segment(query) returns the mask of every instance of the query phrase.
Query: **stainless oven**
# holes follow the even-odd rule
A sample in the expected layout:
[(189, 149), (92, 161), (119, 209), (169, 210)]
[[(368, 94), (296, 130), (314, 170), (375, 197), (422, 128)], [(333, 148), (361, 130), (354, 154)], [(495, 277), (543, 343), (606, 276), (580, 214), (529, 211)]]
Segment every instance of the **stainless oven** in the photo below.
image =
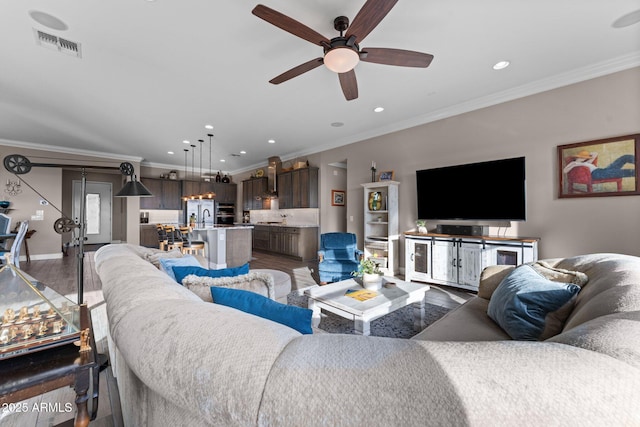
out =
[(235, 221), (235, 204), (231, 203), (221, 203), (215, 202), (215, 221), (216, 225), (233, 225)]

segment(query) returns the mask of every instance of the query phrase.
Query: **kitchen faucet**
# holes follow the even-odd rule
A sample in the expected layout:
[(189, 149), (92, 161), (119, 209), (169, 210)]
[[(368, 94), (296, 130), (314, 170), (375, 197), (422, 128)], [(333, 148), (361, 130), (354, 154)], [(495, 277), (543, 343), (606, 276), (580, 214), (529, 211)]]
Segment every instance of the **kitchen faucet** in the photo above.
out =
[[(206, 208), (202, 211), (202, 225), (204, 228), (205, 224), (205, 216), (211, 217), (210, 209)], [(206, 212), (206, 215), (205, 214)]]

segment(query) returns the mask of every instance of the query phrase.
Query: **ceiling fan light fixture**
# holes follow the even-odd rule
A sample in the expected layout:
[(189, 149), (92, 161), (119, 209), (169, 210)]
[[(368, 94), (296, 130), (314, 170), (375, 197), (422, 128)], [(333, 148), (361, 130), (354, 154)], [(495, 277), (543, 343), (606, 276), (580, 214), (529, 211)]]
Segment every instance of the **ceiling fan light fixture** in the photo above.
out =
[(345, 46), (343, 47), (337, 47), (330, 50), (324, 55), (324, 65), (330, 70), (336, 73), (345, 73), (352, 70), (358, 63), (360, 59), (357, 51), (349, 47)]

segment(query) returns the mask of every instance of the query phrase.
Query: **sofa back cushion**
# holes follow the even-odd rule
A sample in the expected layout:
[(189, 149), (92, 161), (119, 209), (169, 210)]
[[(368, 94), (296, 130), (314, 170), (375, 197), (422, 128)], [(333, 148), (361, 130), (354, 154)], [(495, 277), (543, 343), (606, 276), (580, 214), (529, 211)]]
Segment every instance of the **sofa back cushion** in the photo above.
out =
[(589, 278), (589, 282), (578, 295), (575, 306), (565, 325), (565, 329), (569, 329), (599, 317), (616, 313), (636, 311), (640, 310), (640, 258), (627, 255), (602, 253), (585, 255), (567, 258), (559, 262), (556, 267), (584, 272)]
[(627, 255), (602, 253), (579, 256), (565, 259), (558, 263), (557, 267), (582, 271), (589, 276), (589, 282), (577, 296), (574, 308), (566, 322), (563, 333), (549, 340), (585, 348), (607, 354), (640, 367), (640, 258)]

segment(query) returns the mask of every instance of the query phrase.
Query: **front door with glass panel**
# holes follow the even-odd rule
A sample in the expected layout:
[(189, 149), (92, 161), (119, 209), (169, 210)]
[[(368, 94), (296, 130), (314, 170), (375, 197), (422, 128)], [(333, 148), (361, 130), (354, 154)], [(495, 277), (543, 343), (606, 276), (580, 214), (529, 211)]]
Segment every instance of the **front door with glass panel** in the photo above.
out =
[[(85, 244), (95, 244), (110, 243), (112, 239), (112, 183), (87, 181), (86, 186), (86, 219), (87, 223)], [(73, 218), (78, 223), (80, 214), (81, 181), (73, 180)]]

